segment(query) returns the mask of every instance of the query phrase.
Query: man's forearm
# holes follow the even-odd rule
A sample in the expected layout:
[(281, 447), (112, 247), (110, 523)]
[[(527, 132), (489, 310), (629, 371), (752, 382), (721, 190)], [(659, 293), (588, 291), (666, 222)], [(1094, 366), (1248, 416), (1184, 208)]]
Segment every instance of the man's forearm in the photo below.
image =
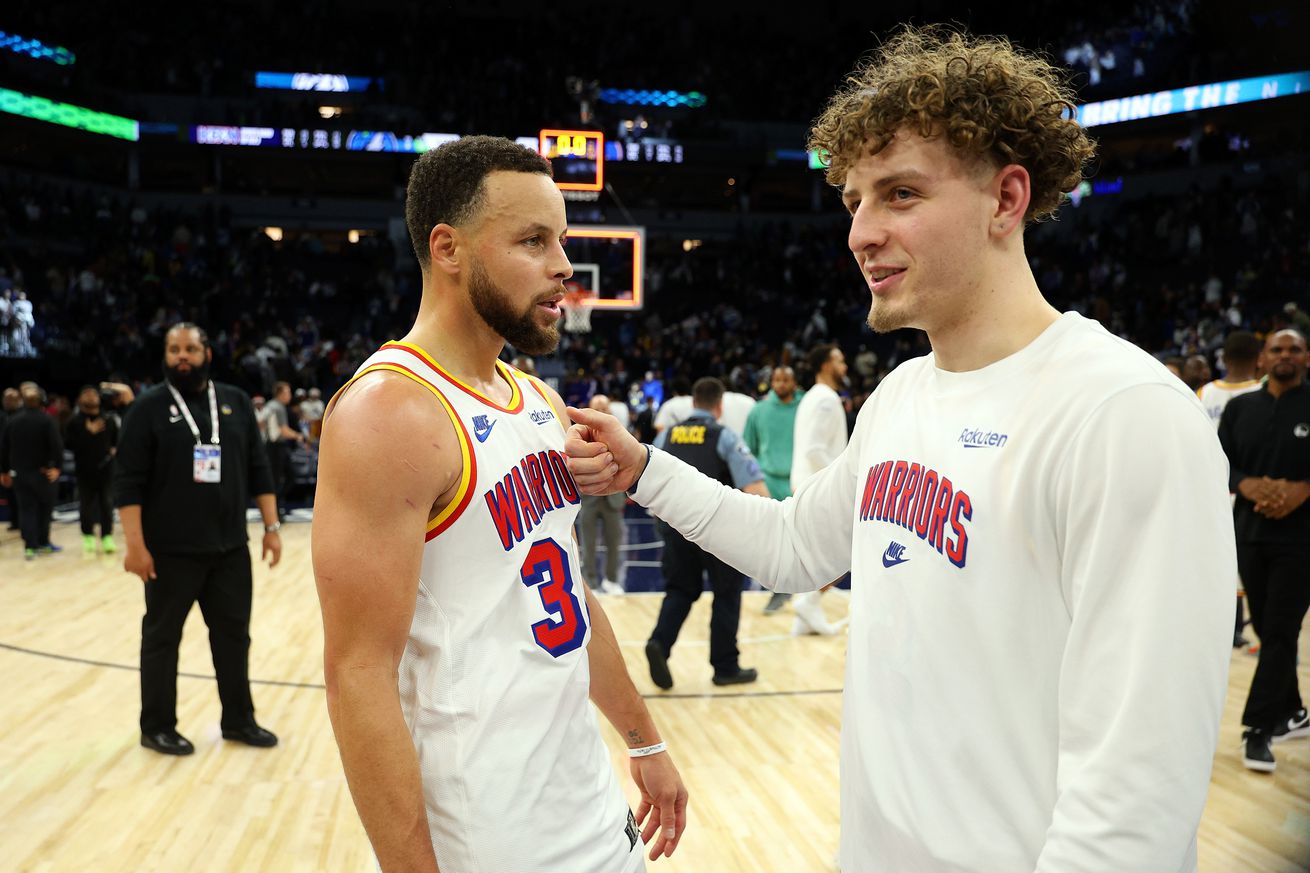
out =
[(591, 678), (590, 696), (592, 700), (622, 737), (626, 745), (633, 748), (651, 745), (661, 741), (660, 735), (646, 706), (631, 680), (611, 625), (600, 603), (588, 588), (586, 595), (592, 623), (592, 635), (588, 647)]
[(145, 549), (141, 519), (141, 504), (121, 506), (118, 508), (120, 524), (123, 531), (126, 544), (129, 549)]
[(276, 498), (273, 493), (255, 495), (255, 500), (262, 517), (263, 524), (267, 527), (277, 523), (278, 521), (278, 516), (276, 504)]
[(394, 672), (378, 667), (349, 669), (343, 667), (327, 673), (328, 709), (350, 791), (383, 873), (436, 873), (438, 868), (428, 826), (417, 755), (402, 716)]

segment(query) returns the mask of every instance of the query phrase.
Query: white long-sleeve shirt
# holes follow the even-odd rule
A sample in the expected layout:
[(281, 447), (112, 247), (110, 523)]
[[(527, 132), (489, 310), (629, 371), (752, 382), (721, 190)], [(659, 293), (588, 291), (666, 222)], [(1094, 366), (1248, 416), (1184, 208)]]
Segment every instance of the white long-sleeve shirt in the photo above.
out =
[(853, 582), (841, 749), (841, 866), (844, 873), (1192, 873), (1196, 868), (1196, 830), (1203, 810), (1227, 682), (1236, 550), (1226, 488), (1227, 464), (1198, 398), (1149, 356), (1071, 312), (1016, 354), (974, 372), (939, 371), (931, 355), (899, 366), (863, 407), (848, 450), (783, 503), (735, 492), (656, 450), (636, 490), (636, 499), (693, 541), (778, 591), (813, 590), (852, 568)]
[(791, 472), (791, 486), (793, 493), (810, 477), (836, 460), (846, 447), (848, 436), (845, 410), (838, 394), (829, 386), (818, 382), (803, 395), (796, 411), (793, 435), (793, 458)]

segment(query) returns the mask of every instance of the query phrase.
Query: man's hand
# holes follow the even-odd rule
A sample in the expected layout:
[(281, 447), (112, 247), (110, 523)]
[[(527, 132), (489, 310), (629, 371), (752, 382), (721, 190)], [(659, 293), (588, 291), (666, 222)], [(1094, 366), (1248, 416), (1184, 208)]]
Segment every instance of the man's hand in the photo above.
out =
[(631, 759), (631, 771), (634, 781), (641, 793), (641, 801), (635, 817), (639, 826), (643, 826), (642, 841), (651, 847), (649, 858), (654, 862), (662, 853), (666, 858), (673, 854), (685, 830), (688, 795), (680, 777), (667, 752), (662, 752), (654, 755)]
[(144, 584), (157, 578), (153, 558), (150, 552), (143, 546), (134, 549), (129, 542), (124, 560), (124, 570), (140, 577)]
[(569, 469), (582, 492), (589, 495), (603, 495), (625, 491), (630, 488), (644, 470), (648, 457), (647, 449), (629, 433), (614, 416), (593, 410), (568, 407), (568, 413), (575, 423), (568, 430), (564, 444)]
[(1268, 477), (1249, 477), (1242, 480), (1238, 485), (1238, 492), (1241, 496), (1257, 505), (1257, 511), (1259, 511), (1259, 506), (1275, 496), (1274, 481)]
[(1267, 486), (1261, 500), (1256, 501), (1255, 511), (1273, 520), (1281, 520), (1303, 505), (1310, 496), (1310, 483), (1282, 479), (1270, 480), (1266, 478)]
[(261, 560), (269, 558), (269, 565), (270, 569), (274, 567), (279, 563), (282, 550), (282, 546), (279, 533), (275, 531), (271, 531), (264, 534), (262, 545)]
[(56, 467), (49, 467), (51, 468), (46, 468), (42, 471), (44, 475), (51, 484), (57, 481), (60, 475), (60, 470)]

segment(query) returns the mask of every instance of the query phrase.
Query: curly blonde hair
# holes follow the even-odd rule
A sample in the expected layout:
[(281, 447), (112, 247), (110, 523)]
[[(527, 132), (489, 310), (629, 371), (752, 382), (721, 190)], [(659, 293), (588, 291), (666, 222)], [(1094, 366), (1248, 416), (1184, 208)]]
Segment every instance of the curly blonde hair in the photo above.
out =
[(1032, 197), (1024, 219), (1030, 222), (1053, 216), (1063, 197), (1083, 180), (1083, 168), (1094, 155), (1095, 145), (1075, 119), (1074, 93), (1066, 73), (1036, 55), (1014, 48), (1005, 38), (976, 37), (940, 26), (905, 27), (879, 48), (874, 56), (851, 74), (830, 100), (810, 132), (808, 147), (826, 155), (828, 183), (841, 187), (852, 165), (863, 156), (880, 153), (902, 127), (928, 138), (942, 135), (963, 156), (988, 160), (998, 166), (1017, 163), (1029, 171)]

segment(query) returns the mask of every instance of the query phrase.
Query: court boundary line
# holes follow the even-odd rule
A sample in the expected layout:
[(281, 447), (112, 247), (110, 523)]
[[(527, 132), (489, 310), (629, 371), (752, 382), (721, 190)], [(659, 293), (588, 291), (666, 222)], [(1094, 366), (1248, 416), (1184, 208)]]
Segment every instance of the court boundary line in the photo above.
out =
[[(639, 694), (643, 699), (650, 700), (745, 698), (752, 698), (841, 694), (843, 688), (830, 689), (804, 689), (713, 693), (707, 692), (688, 693), (666, 692)], [(25, 655), (78, 664), (139, 673), (141, 668), (135, 666), (32, 649), (0, 641), (0, 649)], [(325, 691), (325, 684), (249, 678), (250, 685), (255, 685)], [(178, 671), (177, 677), (217, 681), (214, 675)]]

